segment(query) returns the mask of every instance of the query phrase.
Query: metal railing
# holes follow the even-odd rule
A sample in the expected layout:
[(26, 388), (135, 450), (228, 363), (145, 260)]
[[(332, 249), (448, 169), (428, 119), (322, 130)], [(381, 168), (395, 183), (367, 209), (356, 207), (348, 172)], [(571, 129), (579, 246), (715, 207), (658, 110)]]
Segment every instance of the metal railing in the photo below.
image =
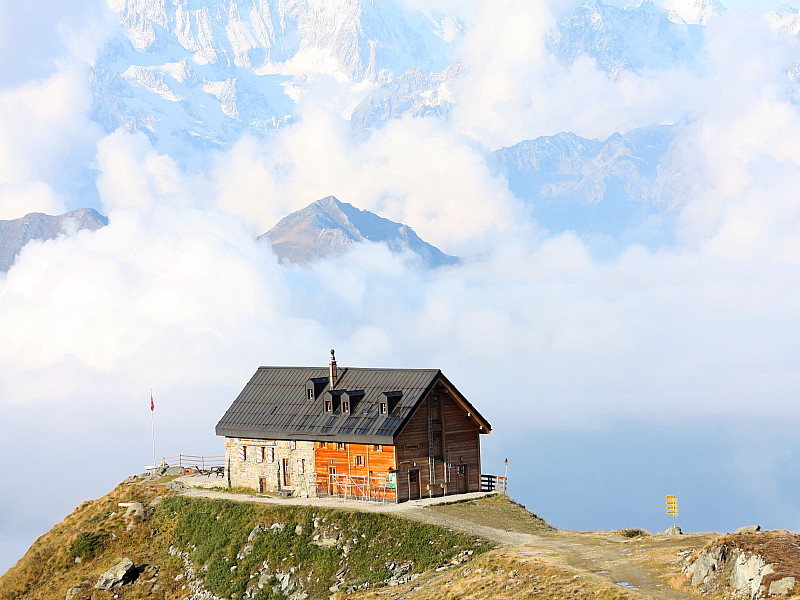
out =
[(203, 472), (209, 471), (213, 468), (220, 468), (225, 466), (225, 455), (213, 456), (201, 456), (180, 454), (162, 458), (159, 466), (176, 467), (187, 469), (197, 469)]
[(387, 478), (359, 476), (351, 476), (344, 474), (317, 475), (317, 496), (337, 497), (347, 499), (383, 502), (394, 500), (395, 490), (390, 488)]
[(507, 487), (507, 477), (487, 474), (481, 474), (481, 492), (499, 491), (505, 494)]

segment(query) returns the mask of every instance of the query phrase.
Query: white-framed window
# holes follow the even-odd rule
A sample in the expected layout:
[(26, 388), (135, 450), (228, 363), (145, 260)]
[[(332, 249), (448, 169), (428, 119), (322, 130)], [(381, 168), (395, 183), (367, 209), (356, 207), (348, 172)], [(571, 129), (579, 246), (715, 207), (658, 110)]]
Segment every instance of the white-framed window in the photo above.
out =
[(300, 458), (296, 460), (298, 474), (304, 474), (305, 472), (305, 459)]
[(380, 402), (380, 414), (384, 415), (387, 414), (387, 403), (385, 402)]
[(294, 440), (290, 440), (289, 443), (289, 449), (291, 450), (295, 450), (297, 446), (297, 442)]
[(259, 463), (263, 463), (265, 459), (265, 447), (262, 446), (257, 448), (256, 458), (256, 462)]
[(239, 446), (238, 451), (238, 457), (240, 461), (246, 461), (247, 459), (247, 446), (241, 445), (243, 446)]
[(274, 463), (275, 461), (275, 448), (273, 447), (269, 447), (268, 449), (267, 447), (266, 459), (268, 463)]
[(362, 455), (355, 455), (355, 466), (358, 467), (362, 467), (365, 465), (364, 456)]

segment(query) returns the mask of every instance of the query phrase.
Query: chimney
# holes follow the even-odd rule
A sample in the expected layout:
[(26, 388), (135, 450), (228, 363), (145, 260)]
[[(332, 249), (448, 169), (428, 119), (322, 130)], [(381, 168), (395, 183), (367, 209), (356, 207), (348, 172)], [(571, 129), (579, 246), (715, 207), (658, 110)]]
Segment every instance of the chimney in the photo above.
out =
[(330, 389), (335, 388), (338, 376), (337, 364), (336, 362), (334, 349), (331, 349), (330, 352), (331, 356), (329, 364), (329, 379)]

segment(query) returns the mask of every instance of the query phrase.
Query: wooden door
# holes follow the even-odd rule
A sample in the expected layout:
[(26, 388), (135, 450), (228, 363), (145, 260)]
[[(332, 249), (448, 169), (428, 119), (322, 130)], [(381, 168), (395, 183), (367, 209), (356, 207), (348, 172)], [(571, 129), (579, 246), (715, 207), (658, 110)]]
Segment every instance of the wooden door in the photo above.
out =
[(464, 464), (457, 465), (456, 485), (456, 489), (458, 493), (466, 493), (468, 490), (468, 465)]
[(267, 490), (267, 481), (265, 477), (260, 477), (259, 480), (259, 493), (265, 493)]
[(409, 499), (418, 499), (421, 497), (420, 476), (420, 472), (418, 468), (414, 470), (410, 470), (408, 474), (409, 492)]
[(328, 467), (328, 495), (338, 495), (339, 491), (339, 487), (337, 482), (336, 475), (337, 472), (336, 467)]
[(290, 458), (282, 458), (283, 480), (283, 485), (289, 488), (292, 484), (291, 482), (290, 463)]

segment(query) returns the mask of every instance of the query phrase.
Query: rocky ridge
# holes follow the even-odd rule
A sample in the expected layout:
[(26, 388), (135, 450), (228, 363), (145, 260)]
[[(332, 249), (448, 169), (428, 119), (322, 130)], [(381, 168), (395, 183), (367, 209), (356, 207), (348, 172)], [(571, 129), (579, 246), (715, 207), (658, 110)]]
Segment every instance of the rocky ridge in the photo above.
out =
[(365, 242), (386, 244), (391, 251), (398, 254), (413, 253), (428, 269), (457, 263), (458, 259), (445, 253), (424, 241), (408, 226), (385, 219), (371, 212), (359, 209), (332, 196), (328, 196), (313, 203), (304, 208), (289, 215), (277, 223), (272, 229), (257, 238), (270, 243), (279, 260), (300, 264), (306, 264), (318, 259), (339, 255), (348, 250), (353, 244)]
[(691, 585), (706, 595), (723, 594), (727, 597), (759, 600), (764, 598), (794, 596), (800, 594), (800, 587), (796, 587), (800, 564), (800, 535), (784, 531), (772, 532), (760, 532), (757, 527), (741, 529), (736, 533), (716, 539), (693, 556), (683, 570)]
[(108, 225), (108, 219), (91, 208), (84, 208), (53, 216), (40, 213), (31, 213), (19, 219), (0, 221), (0, 272), (5, 272), (11, 267), (22, 248), (31, 241), (43, 241), (52, 240), (62, 235), (70, 235), (82, 230), (96, 230)]

